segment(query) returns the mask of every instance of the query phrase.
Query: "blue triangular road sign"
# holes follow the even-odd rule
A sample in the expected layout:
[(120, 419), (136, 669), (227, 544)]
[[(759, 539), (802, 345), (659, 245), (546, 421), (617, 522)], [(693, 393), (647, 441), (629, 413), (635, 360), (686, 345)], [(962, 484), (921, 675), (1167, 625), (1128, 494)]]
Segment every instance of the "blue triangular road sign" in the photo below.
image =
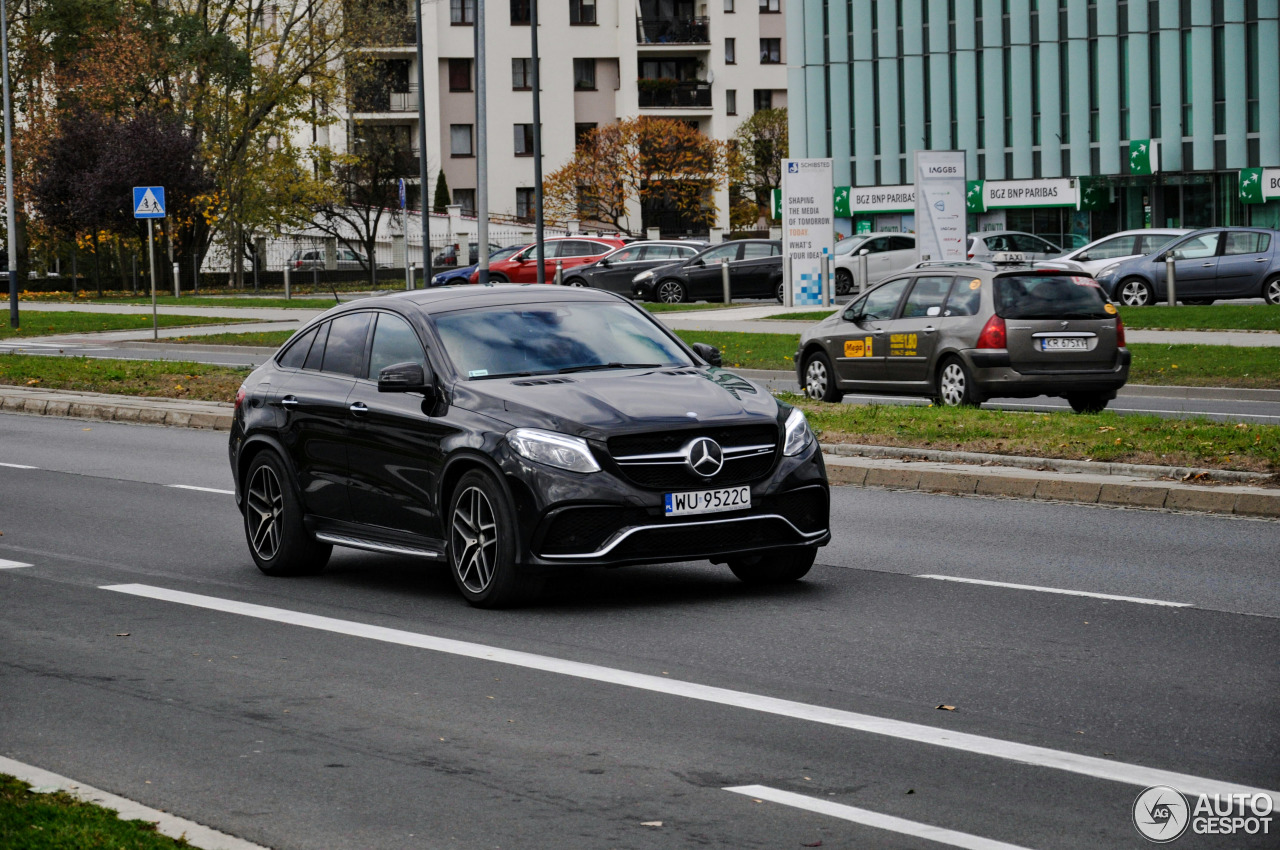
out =
[(166, 215), (164, 187), (133, 187), (134, 218), (162, 218)]

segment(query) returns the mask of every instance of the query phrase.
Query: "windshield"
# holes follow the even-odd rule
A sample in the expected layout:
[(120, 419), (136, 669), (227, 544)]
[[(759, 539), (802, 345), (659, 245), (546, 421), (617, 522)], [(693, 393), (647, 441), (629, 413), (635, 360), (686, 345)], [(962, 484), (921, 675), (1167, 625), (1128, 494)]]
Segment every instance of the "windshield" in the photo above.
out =
[(1101, 288), (1093, 279), (1081, 276), (1034, 275), (998, 276), (994, 282), (995, 313), (1006, 319), (1058, 319), (1079, 318), (1102, 319), (1111, 317), (1105, 309), (1106, 303)]
[(501, 248), (496, 250), (490, 254), (490, 261), (492, 261), (504, 259), (522, 250), (523, 246), (511, 246), (509, 247)]
[(690, 366), (694, 362), (676, 343), (630, 304), (566, 302), (529, 305), (506, 305), (458, 311), (437, 315), (434, 320), (445, 350), (461, 374), (471, 379), (480, 379), (628, 367)]
[(854, 236), (842, 240), (835, 245), (834, 250), (834, 255), (838, 256), (850, 253), (865, 241), (867, 237), (863, 236)]

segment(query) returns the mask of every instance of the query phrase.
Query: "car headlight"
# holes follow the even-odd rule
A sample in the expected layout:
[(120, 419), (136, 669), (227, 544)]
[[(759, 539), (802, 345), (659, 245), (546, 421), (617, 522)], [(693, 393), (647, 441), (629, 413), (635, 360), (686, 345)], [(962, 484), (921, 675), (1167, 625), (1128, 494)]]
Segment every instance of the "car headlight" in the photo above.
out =
[(648, 270), (635, 275), (632, 280), (632, 284), (639, 284), (654, 277), (654, 270)]
[(518, 454), (532, 461), (575, 472), (588, 473), (599, 471), (600, 467), (594, 458), (586, 441), (582, 439), (558, 433), (529, 428), (517, 428), (507, 433), (508, 442)]
[(1113, 276), (1119, 267), (1120, 263), (1116, 263), (1103, 268), (1096, 276), (1097, 279), (1105, 278), (1109, 278)]
[(804, 413), (798, 408), (793, 408), (787, 419), (785, 427), (784, 456), (796, 456), (806, 449), (815, 438), (808, 424)]

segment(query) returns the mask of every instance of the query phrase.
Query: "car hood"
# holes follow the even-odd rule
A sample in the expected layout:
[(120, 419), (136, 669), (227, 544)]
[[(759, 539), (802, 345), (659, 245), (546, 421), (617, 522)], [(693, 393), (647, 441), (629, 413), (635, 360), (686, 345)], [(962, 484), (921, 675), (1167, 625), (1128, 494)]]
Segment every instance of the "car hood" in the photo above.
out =
[(776, 422), (779, 404), (766, 389), (733, 373), (715, 367), (671, 367), (659, 369), (625, 370), (459, 382), (454, 402), (515, 426), (537, 427), (591, 439), (605, 439), (623, 433), (754, 421)]

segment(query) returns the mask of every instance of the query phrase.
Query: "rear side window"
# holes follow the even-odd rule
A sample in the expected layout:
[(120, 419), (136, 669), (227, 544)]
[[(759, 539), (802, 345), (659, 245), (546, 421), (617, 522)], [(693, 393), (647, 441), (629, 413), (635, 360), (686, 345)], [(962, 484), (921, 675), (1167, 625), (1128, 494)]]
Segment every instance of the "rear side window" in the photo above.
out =
[(1050, 275), (1018, 275), (997, 277), (994, 281), (995, 312), (1003, 318), (1041, 319), (1092, 318), (1108, 318), (1109, 314), (1104, 310), (1105, 301), (1100, 287), (1093, 279), (1085, 277)]
[(673, 259), (685, 256), (689, 254), (677, 253), (677, 246), (663, 245), (644, 246), (641, 257), (646, 260), (654, 260)]
[(748, 242), (743, 245), (742, 260), (750, 260), (770, 257), (773, 255), (772, 246), (767, 243), (756, 243)]
[(951, 277), (918, 277), (904, 305), (901, 318), (917, 318), (928, 317), (930, 308), (938, 308), (933, 316), (941, 315), (941, 308), (946, 300), (951, 281)]
[(1270, 237), (1264, 234), (1252, 232), (1228, 232), (1226, 237), (1223, 255), (1239, 255), (1265, 252), (1269, 246)]
[(889, 250), (910, 250), (915, 248), (915, 238), (900, 236), (889, 237)]
[(280, 368), (289, 369), (297, 369), (302, 368), (316, 335), (316, 329), (312, 328), (292, 342), (277, 359), (277, 364)]
[(978, 314), (981, 300), (981, 280), (974, 278), (961, 278), (955, 279), (943, 312), (943, 316), (973, 316)]
[(381, 370), (391, 365), (406, 362), (414, 362), (423, 366), (425, 371), (427, 365), (423, 349), (413, 328), (401, 317), (386, 313), (378, 313), (367, 374), (371, 380), (377, 380)]
[(331, 321), (329, 334), (325, 349), (322, 371), (358, 377), (363, 375), (364, 355), (370, 320), (370, 314), (361, 312), (340, 316)]
[(303, 366), (303, 370), (319, 371), (322, 366), (326, 342), (331, 325), (327, 322), (318, 328), (316, 338), (310, 349)]
[(1136, 253), (1137, 236), (1130, 235), (1118, 237), (1099, 244), (1088, 250), (1087, 255), (1089, 260), (1101, 260), (1129, 256)]

